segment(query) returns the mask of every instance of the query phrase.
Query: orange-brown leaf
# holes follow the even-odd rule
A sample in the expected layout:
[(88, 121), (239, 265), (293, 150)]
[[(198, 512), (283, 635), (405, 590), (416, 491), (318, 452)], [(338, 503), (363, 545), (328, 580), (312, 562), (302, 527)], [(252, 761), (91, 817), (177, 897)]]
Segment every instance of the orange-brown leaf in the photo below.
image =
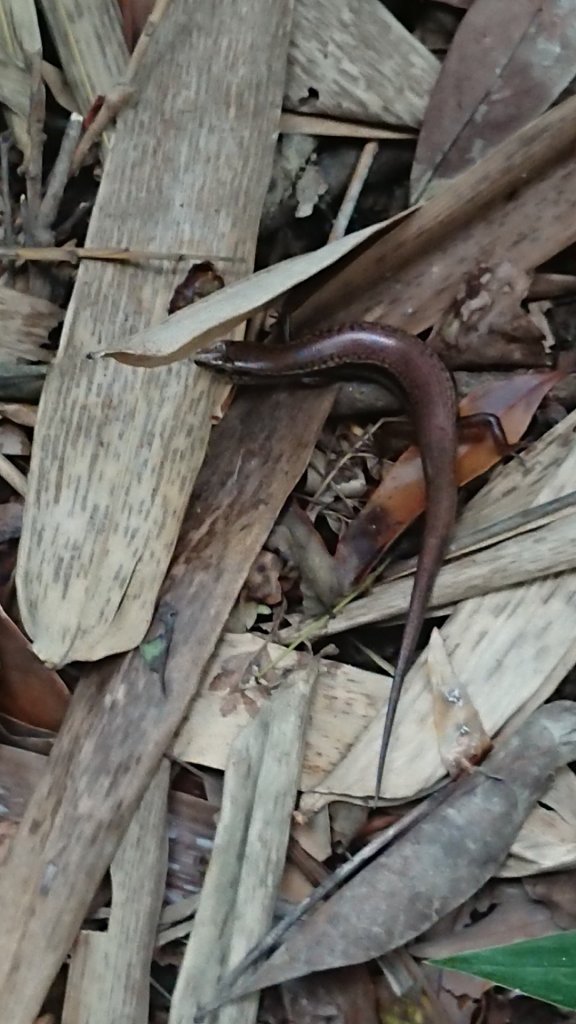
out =
[[(369, 570), (376, 560), (389, 546), (423, 511), (426, 503), (424, 478), (418, 449), (412, 446), (400, 457), (374, 492), (361, 513), (352, 524), (340, 542), (336, 554), (341, 583), (347, 587)], [(554, 370), (511, 375), (504, 380), (489, 384), (468, 395), (459, 405), (460, 417), (480, 413), (492, 413), (499, 418), (509, 443), (513, 444), (520, 440), (541, 401), (548, 391), (566, 376), (567, 370)], [(502, 452), (492, 434), (487, 431), (484, 435), (464, 440), (459, 444), (457, 456), (457, 473), (459, 486), (484, 473), (501, 459)]]
[(47, 668), (37, 657), (25, 637), (0, 606), (0, 712), (29, 725), (57, 732), (69, 703), (69, 692), (57, 673)]

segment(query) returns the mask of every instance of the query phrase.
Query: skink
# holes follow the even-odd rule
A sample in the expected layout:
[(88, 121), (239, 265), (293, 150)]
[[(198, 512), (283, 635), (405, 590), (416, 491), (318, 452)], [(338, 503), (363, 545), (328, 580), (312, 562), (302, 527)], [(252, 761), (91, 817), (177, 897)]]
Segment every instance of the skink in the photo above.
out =
[(402, 394), (411, 412), (423, 465), (427, 494), (425, 529), (401, 645), (392, 683), (379, 755), (374, 800), (379, 798), (386, 757), (404, 679), (413, 661), (430, 593), (443, 558), (456, 513), (457, 495), (456, 471), (457, 419), (456, 398), (451, 376), (437, 355), (417, 338), (399, 329), (367, 323), (358, 323), (335, 328), (290, 344), (270, 346), (243, 342), (220, 342), (211, 349), (195, 353), (195, 362), (213, 371), (229, 375), (237, 382), (252, 385), (327, 385), (336, 380), (370, 379), (385, 384), (393, 384)]

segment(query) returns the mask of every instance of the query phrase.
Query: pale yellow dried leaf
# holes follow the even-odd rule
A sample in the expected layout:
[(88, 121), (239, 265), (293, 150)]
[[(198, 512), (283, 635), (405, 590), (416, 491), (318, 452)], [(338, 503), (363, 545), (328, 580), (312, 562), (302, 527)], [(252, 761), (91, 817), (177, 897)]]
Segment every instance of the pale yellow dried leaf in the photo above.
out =
[(76, 111), (76, 105), (71, 91), (61, 70), (43, 59), (42, 64), (42, 76), (44, 81), (59, 104), (65, 109), (71, 112)]
[[(84, 263), (79, 268), (58, 351), (43, 392), (32, 452), (29, 485), (16, 573), (20, 613), (37, 655), (51, 664), (97, 659), (138, 646), (146, 631), (175, 545), (192, 487), (206, 448), (215, 396), (222, 387), (188, 361), (153, 372), (86, 357), (163, 317), (175, 287), (187, 269), (164, 260), (159, 265), (147, 260), (140, 266)], [(234, 34), (227, 32), (236, 0), (206, 6), (193, 18), (188, 0), (172, 0), (142, 62), (138, 104), (125, 109), (118, 121), (90, 224), (87, 247), (213, 253), (236, 258), (236, 264), (224, 264), (227, 280), (252, 264), (261, 210), (269, 179), (279, 118), (289, 26), (286, 0), (252, 0)], [(240, 94), (243, 100), (235, 109), (235, 131), (230, 131), (225, 116)], [(191, 110), (202, 108), (204, 114), (191, 133)]]
[(42, 45), (36, 9), (34, 0), (2, 0), (0, 7), (0, 30), (4, 45), (8, 53), (18, 58), (29, 57), (40, 54), (42, 50)]
[[(266, 671), (259, 685), (239, 680), (235, 698), (231, 674), (237, 665), (276, 662), (271, 678), (277, 683), (279, 670), (290, 671), (301, 655), (287, 654), (276, 644), (263, 645), (260, 638), (249, 634), (243, 636), (226, 634), (222, 638), (209, 668), (201, 692), (197, 695), (171, 751), (182, 760), (224, 770), (235, 738), (252, 719), (256, 707), (249, 702), (257, 693), (262, 707), (272, 698), (265, 685)], [(341, 663), (320, 659), (320, 671), (307, 725), (300, 787), (311, 791), (362, 737), (384, 699), (389, 684), (384, 676)], [(574, 866), (576, 862), (576, 779), (568, 769), (561, 769), (543, 801), (552, 809), (536, 808), (525, 822), (500, 873), (503, 877), (517, 877)], [(406, 789), (416, 793), (423, 782), (417, 759), (412, 753), (396, 762), (404, 775)], [(431, 720), (419, 734), (420, 743), (424, 749), (436, 744)], [(232, 689), (226, 687), (227, 673)], [(401, 713), (411, 716), (409, 708)]]
[[(281, 659), (269, 675), (273, 685), (277, 685), (277, 671), (292, 671), (301, 655), (295, 652), (288, 654), (278, 644), (264, 644), (255, 635), (224, 634), (212, 661), (201, 691), (196, 698), (175, 740), (173, 752), (180, 759), (219, 769), (225, 768), (231, 744), (238, 733), (250, 720), (256, 709), (267, 703), (274, 691), (266, 686), (266, 669), (258, 683), (250, 678), (236, 679), (236, 673), (253, 663), (257, 655), (259, 665), (274, 664), (277, 658)], [(386, 677), (348, 665), (321, 659), (318, 681), (312, 702), (302, 765), (302, 785), (312, 788), (337, 764), (361, 735), (384, 701), (387, 688)], [(226, 688), (227, 678), (231, 689)]]
[(367, 239), (380, 233), (411, 211), (405, 211), (398, 216), (358, 231), (310, 253), (288, 259), (231, 284), (196, 303), (174, 314), (160, 323), (127, 339), (126, 347), (105, 349), (99, 356), (113, 356), (116, 361), (129, 365), (152, 367), (170, 364), (190, 356), (200, 347), (225, 336), (232, 328), (244, 322), (253, 314), (270, 306), (288, 291), (334, 264)]
[(33, 84), (33, 78), (30, 73), (33, 62), (42, 52), (40, 32), (34, 0), (0, 0), (0, 100), (6, 107), (5, 114), (7, 122), (13, 133), (17, 145), (23, 153), (25, 163), (29, 154), (30, 144), (28, 121)]
[(3, 51), (0, 55), (0, 102), (21, 120), (25, 125), (30, 99), (29, 75), (21, 64), (17, 62), (15, 58), (9, 58)]
[(118, 0), (91, 0), (87, 3), (80, 3), (76, 0), (41, 0), (41, 5), (59, 56), (65, 78), (74, 99), (75, 109), (85, 115), (98, 95), (106, 95), (121, 79), (127, 67), (129, 55), (122, 32)]

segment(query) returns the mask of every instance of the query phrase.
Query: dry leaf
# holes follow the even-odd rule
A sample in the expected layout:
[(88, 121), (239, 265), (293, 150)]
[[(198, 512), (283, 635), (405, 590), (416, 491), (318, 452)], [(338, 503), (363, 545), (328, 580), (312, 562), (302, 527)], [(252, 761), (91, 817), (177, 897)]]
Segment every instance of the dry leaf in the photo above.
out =
[(74, 109), (83, 115), (87, 114), (96, 97), (108, 95), (122, 78), (127, 68), (129, 55), (122, 34), (120, 14), (117, 0), (100, 0), (96, 3), (78, 5), (77, 0), (42, 0), (42, 9), (66, 79), (67, 86), (73, 97)]
[[(420, 124), (439, 69), (437, 59), (377, 0), (296, 0), (295, 5), (284, 102), (285, 109), (301, 113), (321, 114), (356, 121), (373, 122), (380, 125), (416, 126)], [(401, 79), (402, 89), (397, 88)]]
[(519, 940), (557, 933), (561, 928), (556, 924), (550, 911), (543, 903), (539, 904), (529, 896), (524, 886), (538, 879), (527, 879), (522, 882), (510, 882), (492, 881), (453, 913), (444, 918), (420, 939), (410, 945), (410, 951), (415, 957), (433, 959), (471, 950), (512, 943)]
[(0, 423), (0, 453), (9, 456), (30, 456), (31, 446), (29, 439), (19, 427), (11, 423)]
[(441, 757), (447, 771), (453, 778), (470, 769), (481, 761), (492, 747), (492, 742), (484, 730), (480, 717), (463, 684), (456, 679), (440, 633), (435, 627), (432, 631), (427, 651), (427, 665), (434, 696), (434, 716)]
[(109, 356), (126, 365), (152, 367), (165, 365), (188, 357), (201, 347), (221, 338), (255, 313), (269, 307), (291, 289), (329, 268), (373, 236), (379, 237), (412, 212), (408, 210), (395, 217), (356, 232), (304, 255), (293, 257), (226, 286), (198, 303), (179, 311), (159, 324), (131, 336), (124, 348), (108, 348), (98, 353), (98, 357)]
[(35, 655), (28, 641), (0, 606), (0, 712), (29, 725), (56, 732), (61, 724), (70, 699), (69, 691), (57, 674), (46, 667)]
[[(356, 580), (366, 573), (397, 536), (421, 513), (425, 506), (425, 487), (420, 457), (417, 449), (409, 448), (386, 473), (384, 479), (339, 542), (336, 557), (342, 590), (348, 590)], [(567, 375), (561, 370), (512, 375), (501, 381), (491, 383), (470, 393), (459, 405), (460, 417), (485, 413), (494, 414), (499, 418), (508, 442), (514, 445), (524, 433), (542, 399), (551, 388)], [(460, 486), (483, 473), (501, 459), (503, 454), (489, 430), (484, 430), (484, 437), (461, 441), (458, 447), (457, 475)]]
[(503, 5), (500, 0), (476, 0), (455, 34), (430, 101), (419, 138), (412, 173), (412, 196), (420, 197), (431, 181), (450, 179), (479, 160), (487, 151), (547, 109), (574, 77), (576, 36), (576, 4), (571, 0), (517, 0), (513, 5)]
[(501, 262), (493, 266), (481, 265), (465, 277), (451, 305), (438, 322), (428, 342), (448, 366), (467, 369), (485, 366), (519, 366), (525, 368), (548, 364), (547, 352), (543, 344), (544, 333), (531, 314), (520, 306), (527, 295), (531, 279), (529, 275), (508, 262)]
[[(494, 735), (518, 710), (543, 702), (556, 688), (576, 659), (576, 610), (573, 563), (561, 564), (565, 554), (573, 548), (576, 525), (574, 512), (543, 529), (539, 545), (527, 534), (513, 537), (492, 548), (490, 557), (484, 567), (482, 587), (466, 589), (466, 562), (446, 569), (454, 585), (442, 593), (442, 602), (461, 602), (442, 630), (455, 671), (467, 686), (489, 735)], [(574, 413), (536, 442), (522, 463), (517, 460), (495, 473), (489, 483), (468, 505), (457, 528), (463, 533), (496, 523), (512, 515), (573, 491), (575, 449), (573, 443)], [(383, 781), (383, 795), (390, 799), (406, 798), (433, 785), (443, 775), (432, 723), (432, 703), (422, 657), (417, 660), (405, 681)], [(311, 814), (338, 793), (360, 798), (371, 791), (384, 717), (384, 708), (331, 775), (302, 797), (301, 810)], [(368, 621), (380, 621), (407, 608), (412, 582), (408, 578), (381, 587), (377, 598), (370, 595), (351, 603), (346, 612), (337, 613), (320, 633), (326, 636)], [(479, 551), (468, 564), (473, 579), (476, 558), (482, 563), (482, 555)], [(384, 598), (396, 586), (396, 603), (390, 605)], [(548, 534), (556, 553), (551, 560), (546, 542)], [(516, 574), (518, 552), (525, 568)], [(414, 783), (419, 779), (414, 789), (404, 786), (409, 776)], [(537, 574), (531, 575), (537, 561), (540, 565)], [(431, 599), (438, 602), (439, 589)]]
[(35, 76), (35, 66), (42, 54), (42, 44), (34, 0), (3, 0), (0, 8), (0, 101), (6, 105), (5, 115), (26, 164), (30, 153), (30, 118), (36, 85)]
[(221, 996), (228, 999), (317, 971), (371, 960), (414, 939), (486, 883), (502, 862), (528, 813), (546, 789), (551, 772), (576, 757), (576, 709), (572, 702), (560, 701), (537, 710), (517, 732), (491, 754), (485, 765), (487, 773), (464, 777), (444, 802), (362, 869), (322, 907), (292, 927), (280, 948), (259, 968), (236, 984), (231, 992), (226, 991), (226, 979), (222, 980)]
[(557, 926), (563, 929), (572, 929), (576, 927), (576, 871), (572, 870), (550, 874), (543, 874), (536, 877), (524, 879), (524, 887), (532, 899), (544, 904), (550, 911)]

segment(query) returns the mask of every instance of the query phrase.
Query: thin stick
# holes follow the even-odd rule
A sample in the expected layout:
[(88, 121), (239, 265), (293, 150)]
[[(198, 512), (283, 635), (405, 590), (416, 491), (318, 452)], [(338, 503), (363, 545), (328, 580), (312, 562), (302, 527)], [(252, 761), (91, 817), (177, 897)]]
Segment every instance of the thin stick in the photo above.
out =
[(360, 454), (360, 450), (362, 445), (373, 436), (385, 421), (386, 417), (382, 417), (364, 431), (350, 450), (346, 452), (338, 459), (333, 467), (320, 484), (314, 495), (312, 500), (317, 502), (339, 471), (350, 459)]
[(365, 144), (361, 152), (354, 171), (350, 180), (340, 208), (335, 218), (329, 235), (328, 242), (341, 238), (345, 235), (346, 230), (375, 157), (378, 151), (379, 144), (376, 140)]
[(38, 216), (37, 231), (38, 240), (42, 241), (45, 234), (48, 242), (53, 242), (53, 234), (50, 230), (57, 215), (67, 181), (73, 156), (82, 128), (82, 116), (76, 112), (72, 112), (68, 120), (57, 157), (47, 182), (44, 198), (41, 202)]
[(27, 482), (26, 478), (10, 461), (6, 456), (0, 453), (0, 475), (17, 493), (26, 498), (27, 490)]
[(137, 71), (148, 48), (152, 37), (171, 0), (157, 0), (147, 20), (129, 61), (125, 77), (105, 98), (101, 108), (78, 144), (70, 168), (70, 174), (74, 175), (81, 167), (90, 149), (99, 139), (108, 126), (129, 103), (137, 93), (134, 84)]
[(289, 112), (281, 112), (279, 129), (282, 134), (298, 134), (331, 137), (339, 137), (371, 140), (376, 139), (414, 139), (418, 136), (415, 130), (398, 131), (379, 128), (373, 125), (314, 115), (300, 114)]
[(36, 241), (36, 233), (41, 200), (42, 174), (42, 161), (44, 138), (45, 100), (45, 91), (41, 73), (41, 60), (38, 54), (31, 59), (30, 75), (32, 84), (31, 100), (28, 121), (28, 128), (30, 139), (30, 151), (25, 170), (26, 186), (26, 204), (25, 235), (28, 242)]
[(93, 145), (98, 141), (108, 126), (117, 116), (122, 109), (128, 105), (135, 95), (135, 88), (126, 84), (120, 84), (112, 89), (104, 100), (103, 104), (77, 145), (70, 167), (70, 177), (74, 176), (79, 170)]
[(165, 13), (168, 6), (171, 0), (156, 0), (153, 8), (148, 17), (132, 53), (128, 65), (126, 77), (126, 82), (133, 82), (137, 71), (141, 64), (144, 56), (149, 47), (151, 39)]
[(192, 260), (233, 263), (244, 262), (233, 257), (196, 253), (184, 251), (174, 252), (167, 252), (148, 250), (136, 250), (117, 248), (103, 249), (86, 247), (60, 246), (0, 246), (0, 260), (11, 261), (54, 262), (64, 262), (75, 264), (81, 259), (126, 262), (143, 262), (155, 260), (167, 261)]

